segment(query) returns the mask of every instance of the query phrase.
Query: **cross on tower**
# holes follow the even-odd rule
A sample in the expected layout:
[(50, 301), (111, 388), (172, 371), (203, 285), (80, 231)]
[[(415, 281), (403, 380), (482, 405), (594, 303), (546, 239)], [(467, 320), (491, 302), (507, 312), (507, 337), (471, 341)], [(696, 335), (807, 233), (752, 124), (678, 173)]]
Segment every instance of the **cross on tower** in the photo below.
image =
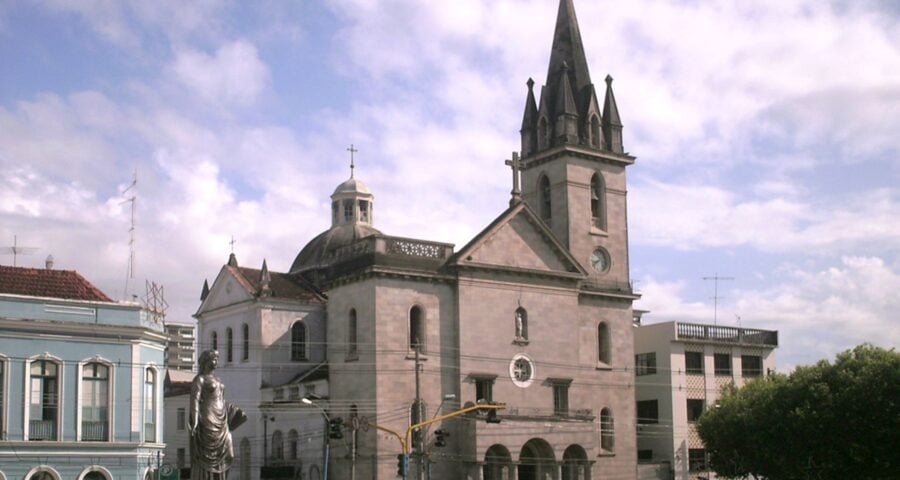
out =
[(234, 246), (236, 242), (236, 241), (232, 235), (229, 243), (231, 247), (231, 253), (234, 253)]
[(358, 152), (358, 151), (354, 146), (352, 143), (349, 148), (345, 149), (350, 152), (351, 160), (350, 166), (351, 170), (351, 178), (355, 177), (354, 176), (354, 170), (355, 166), (354, 163), (354, 154)]
[(513, 151), (511, 160), (505, 160), (505, 165), (510, 166), (512, 171), (513, 181), (513, 188), (511, 192), (511, 197), (510, 204), (511, 206), (517, 203), (521, 202), (520, 179), (520, 173), (524, 168), (521, 163), (518, 152)]

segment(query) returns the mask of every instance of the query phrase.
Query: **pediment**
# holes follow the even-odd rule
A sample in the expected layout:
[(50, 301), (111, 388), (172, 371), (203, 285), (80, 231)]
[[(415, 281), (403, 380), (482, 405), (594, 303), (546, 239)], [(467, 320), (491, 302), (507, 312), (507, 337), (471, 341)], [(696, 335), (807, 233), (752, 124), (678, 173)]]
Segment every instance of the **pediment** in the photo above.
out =
[(549, 230), (524, 203), (519, 203), (500, 215), (495, 221), (479, 234), (456, 255), (454, 263), (461, 266), (471, 266), (568, 275), (586, 275), (585, 271)]
[(254, 298), (252, 288), (240, 275), (237, 270), (226, 265), (220, 271), (212, 285), (206, 299), (202, 301), (196, 315), (246, 301)]

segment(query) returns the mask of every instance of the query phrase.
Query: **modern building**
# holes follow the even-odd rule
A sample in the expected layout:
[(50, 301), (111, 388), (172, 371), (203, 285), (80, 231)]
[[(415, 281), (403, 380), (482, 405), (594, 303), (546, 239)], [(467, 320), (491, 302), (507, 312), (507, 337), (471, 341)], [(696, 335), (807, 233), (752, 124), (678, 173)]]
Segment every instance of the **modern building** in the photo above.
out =
[(109, 480), (145, 478), (156, 465), (163, 449), (162, 390), (165, 337), (162, 325), (139, 304), (113, 301), (75, 271), (0, 266), (0, 479), (47, 480)]
[(708, 470), (706, 450), (696, 431), (695, 423), (705, 410), (715, 406), (723, 387), (731, 384), (741, 386), (774, 370), (776, 365), (775, 349), (778, 345), (778, 331), (677, 322), (638, 325), (634, 333), (636, 403), (638, 421), (637, 434), (638, 457), (642, 472), (652, 472), (641, 478), (710, 479), (717, 477)]
[(196, 338), (196, 325), (191, 324), (169, 323), (165, 323), (165, 331), (169, 338), (167, 343), (166, 352), (166, 368), (187, 371), (196, 371), (197, 364), (197, 359), (195, 346)]
[[(253, 401), (243, 407), (268, 415), (267, 390), (291, 389), (290, 379), (327, 363), (327, 398), (317, 401), (346, 425), (344, 440), (331, 444), (330, 478), (397, 478), (401, 441), (387, 430), (406, 435), (408, 425), (478, 403), (503, 402), (499, 423), (488, 422), (485, 413), (447, 419), (415, 438), (411, 479), (428, 470), (431, 479), (575, 479), (636, 477), (632, 302), (638, 298), (630, 283), (626, 205), (626, 168), (636, 160), (623, 149), (622, 126), (609, 75), (598, 88), (592, 83), (572, 0), (560, 0), (546, 81), (537, 100), (533, 81), (528, 80), (519, 151), (511, 159), (513, 186), (509, 207), (497, 205), (498, 216), (461, 249), (444, 242), (390, 236), (374, 227), (375, 194), (352, 173), (331, 195), (331, 227), (302, 246), (286, 274), (241, 268), (233, 256), (209, 289), (197, 313), (200, 343), (225, 351), (220, 374), (234, 398)], [(258, 449), (267, 422), (257, 418), (235, 441)], [(302, 424), (284, 424), (276, 413), (281, 432), (296, 427), (299, 435), (325, 435), (323, 427), (308, 432)], [(254, 461), (238, 478), (255, 480), (263, 472)], [(483, 168), (505, 168), (501, 161)]]

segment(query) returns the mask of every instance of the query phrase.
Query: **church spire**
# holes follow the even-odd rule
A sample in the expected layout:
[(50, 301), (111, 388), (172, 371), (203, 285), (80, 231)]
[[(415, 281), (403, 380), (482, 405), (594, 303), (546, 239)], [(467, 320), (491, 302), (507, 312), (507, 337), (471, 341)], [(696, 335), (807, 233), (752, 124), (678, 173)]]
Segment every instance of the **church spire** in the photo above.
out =
[(533, 90), (534, 82), (530, 77), (526, 83), (528, 88), (528, 92), (521, 130), (520, 129), (521, 139), (521, 152), (523, 157), (527, 157), (531, 153), (537, 149), (537, 122), (538, 112), (535, 97)]
[(590, 85), (591, 81), (582, 40), (574, 8), (573, 0), (560, 0), (548, 71), (546, 84), (551, 94), (555, 94), (559, 89), (559, 72), (563, 65), (567, 65), (570, 84), (576, 95), (581, 96), (585, 88)]
[(622, 138), (622, 125), (612, 88), (612, 84), (613, 78), (608, 74), (605, 80), (607, 85), (602, 117), (603, 117), (603, 132), (607, 148), (614, 153), (624, 153)]

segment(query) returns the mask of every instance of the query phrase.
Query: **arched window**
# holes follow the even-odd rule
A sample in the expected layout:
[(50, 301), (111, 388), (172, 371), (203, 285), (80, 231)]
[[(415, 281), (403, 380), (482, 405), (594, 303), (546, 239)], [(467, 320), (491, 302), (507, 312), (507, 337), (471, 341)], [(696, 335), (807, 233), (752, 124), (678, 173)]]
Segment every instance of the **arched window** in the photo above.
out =
[(608, 326), (604, 321), (598, 324), (597, 334), (598, 354), (598, 361), (607, 365), (611, 363), (611, 348), (610, 335)]
[(424, 314), (422, 308), (418, 306), (413, 306), (409, 312), (409, 346), (410, 350), (416, 350), (423, 352), (425, 348), (425, 334), (426, 336)]
[(601, 148), (601, 130), (599, 118), (596, 114), (591, 117), (590, 127), (591, 141), (591, 145), (596, 148)]
[(145, 442), (156, 442), (157, 438), (156, 434), (157, 416), (157, 373), (155, 369), (149, 367), (145, 369), (144, 409), (144, 438)]
[(520, 307), (515, 310), (515, 338), (518, 340), (528, 340), (528, 317), (527, 312), (524, 308)]
[(252, 464), (251, 455), (251, 446), (248, 438), (244, 437), (240, 443), (240, 451), (239, 455), (240, 461), (240, 480), (251, 480), (251, 468)]
[(45, 359), (31, 361), (29, 369), (30, 385), (29, 430), (28, 439), (37, 441), (57, 439), (59, 416), (59, 383), (60, 365), (53, 361)]
[(551, 191), (549, 179), (547, 176), (542, 174), (540, 178), (538, 187), (539, 191), (539, 202), (541, 218), (544, 220), (549, 222), (552, 214), (551, 209)]
[(347, 356), (353, 358), (358, 355), (358, 348), (357, 317), (357, 313), (355, 309), (351, 309), (349, 313), (348, 324), (348, 340), (347, 338), (348, 347)]
[(98, 471), (93, 471), (88, 473), (84, 476), (82, 480), (109, 480), (107, 476), (102, 473)]
[(217, 334), (214, 330), (211, 334), (211, 349), (214, 350), (218, 350), (218, 341)]
[(242, 360), (245, 361), (249, 360), (249, 352), (250, 348), (249, 343), (249, 328), (248, 324), (242, 324)]
[(107, 441), (109, 433), (109, 415), (110, 391), (109, 387), (110, 375), (110, 368), (106, 365), (96, 362), (85, 364), (82, 368), (81, 403), (81, 441)]
[(291, 360), (296, 361), (306, 360), (307, 356), (307, 331), (305, 323), (302, 321), (296, 321), (291, 328)]
[(226, 361), (229, 363), (233, 362), (233, 331), (229, 326), (226, 330)]
[(605, 188), (602, 176), (596, 172), (591, 179), (590, 194), (591, 192), (591, 207), (592, 225), (597, 228), (606, 230), (605, 212), (606, 208), (605, 201)]
[(601, 449), (608, 452), (614, 451), (615, 442), (614, 441), (614, 420), (611, 412), (609, 408), (604, 408), (601, 410), (600, 421), (600, 437)]
[(297, 430), (291, 429), (288, 435), (288, 456), (290, 460), (295, 460), (298, 458), (299, 446), (299, 439)]
[(282, 434), (280, 430), (276, 430), (272, 435), (272, 450), (271, 457), (275, 460), (284, 460), (284, 450), (283, 439)]
[(53, 468), (48, 466), (42, 465), (43, 466), (36, 467), (29, 471), (25, 476), (25, 480), (60, 480), (60, 475)]

